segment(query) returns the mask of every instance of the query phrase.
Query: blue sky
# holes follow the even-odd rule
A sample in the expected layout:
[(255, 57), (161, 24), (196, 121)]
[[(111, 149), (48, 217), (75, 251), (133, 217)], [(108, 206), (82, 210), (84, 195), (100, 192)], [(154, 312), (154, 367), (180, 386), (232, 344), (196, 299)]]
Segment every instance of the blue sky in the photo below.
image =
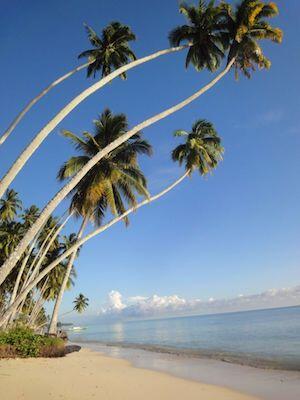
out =
[[(196, 119), (205, 118), (213, 122), (222, 138), (226, 150), (224, 160), (214, 174), (204, 179), (196, 175), (158, 202), (137, 212), (132, 218), (129, 229), (119, 224), (86, 245), (76, 263), (78, 275), (75, 288), (65, 295), (63, 309), (68, 310), (75, 295), (82, 292), (90, 298), (90, 312), (97, 311), (111, 289), (120, 291), (125, 297), (160, 295), (202, 299), (232, 297), (242, 293), (246, 295), (276, 288), (298, 285), (300, 278), (299, 260), (300, 252), (299, 240), (300, 204), (299, 174), (300, 170), (299, 78), (297, 71), (300, 59), (297, 18), (300, 6), (297, 0), (278, 0), (281, 15), (272, 22), (284, 30), (284, 41), (281, 46), (268, 44), (263, 47), (273, 63), (270, 72), (256, 72), (251, 80), (241, 79), (235, 83), (233, 75), (228, 76), (214, 89), (178, 113), (146, 129), (144, 134), (154, 147), (155, 153), (151, 160), (141, 159), (141, 164), (148, 177), (151, 191), (157, 192), (183, 172), (170, 161), (170, 151), (178, 143), (171, 135), (176, 128), (189, 129)], [(167, 35), (171, 28), (185, 21), (179, 13), (176, 0), (157, 1), (117, 0), (109, 1), (87, 0), (39, 2), (29, 0), (25, 2), (3, 2), (0, 29), (2, 61), (0, 66), (1, 86), (1, 111), (0, 130), (4, 130), (24, 104), (49, 83), (78, 64), (77, 55), (89, 46), (83, 27), (85, 21), (99, 31), (112, 20), (118, 20), (131, 26), (138, 39), (132, 46), (138, 57), (168, 47)], [(125, 112), (132, 126), (190, 95), (210, 79), (209, 73), (183, 69), (185, 53), (161, 58), (131, 71), (126, 82), (116, 80), (86, 100), (57, 127), (15, 180), (13, 186), (20, 194), (26, 206), (34, 203), (42, 207), (60, 188), (55, 178), (59, 166), (75, 152), (59, 132), (64, 128), (78, 133), (92, 129), (92, 120), (108, 106), (114, 113)], [(28, 142), (48, 120), (79, 92), (93, 83), (82, 72), (60, 85), (33, 108), (1, 149), (1, 176)], [(69, 230), (78, 228), (74, 221)], [(67, 202), (57, 212), (67, 207)]]

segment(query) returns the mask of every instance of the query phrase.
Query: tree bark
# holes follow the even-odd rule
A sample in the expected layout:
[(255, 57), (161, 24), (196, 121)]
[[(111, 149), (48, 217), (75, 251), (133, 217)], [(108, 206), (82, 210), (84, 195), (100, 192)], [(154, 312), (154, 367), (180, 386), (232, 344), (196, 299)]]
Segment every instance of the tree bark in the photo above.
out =
[(66, 79), (71, 76), (75, 73), (85, 68), (89, 65), (95, 61), (90, 61), (77, 67), (71, 71), (56, 80), (49, 85), (41, 92), (26, 105), (24, 109), (20, 112), (9, 126), (2, 136), (0, 138), (0, 145), (2, 145), (25, 115), (32, 107), (35, 103), (36, 103), (43, 97), (53, 88)]
[[(57, 297), (55, 303), (53, 310), (50, 324), (48, 332), (50, 334), (56, 334), (57, 332), (58, 313), (61, 305), (64, 293), (66, 289), (67, 285), (73, 266), (77, 253), (78, 249), (76, 249), (71, 255), (69, 260), (67, 266), (64, 278)], [(82, 236), (84, 232), (84, 230), (88, 221), (88, 217), (85, 217), (82, 222), (81, 226), (77, 235), (77, 240), (81, 239)]]
[(113, 219), (106, 224), (98, 228), (78, 241), (73, 245), (65, 252), (61, 255), (54, 261), (47, 266), (17, 297), (15, 301), (6, 311), (3, 315), (0, 320), (0, 327), (4, 326), (11, 313), (13, 313), (28, 294), (39, 282), (45, 276), (62, 261), (71, 254), (75, 251), (86, 242), (95, 236), (101, 233), (116, 223), (120, 221), (133, 212), (147, 204), (148, 204), (158, 199), (170, 191), (180, 183), (189, 175), (190, 171), (186, 171), (185, 174), (175, 181), (175, 182), (159, 193), (144, 200), (135, 206), (129, 209), (121, 215)]
[(230, 71), (231, 67), (236, 59), (232, 59), (225, 69), (206, 85), (187, 99), (168, 109), (150, 118), (136, 126), (132, 129), (111, 143), (96, 154), (64, 187), (55, 195), (45, 207), (38, 219), (24, 237), (6, 262), (2, 266), (0, 269), (0, 286), (14, 267), (39, 228), (60, 203), (96, 163), (110, 152), (126, 141), (139, 131), (174, 113), (198, 98), (212, 87), (224, 76)]
[(121, 67), (86, 89), (77, 96), (69, 103), (41, 130), (24, 150), (4, 176), (0, 182), (0, 199), (16, 176), (26, 163), (27, 161), (52, 131), (72, 110), (89, 96), (121, 74), (141, 64), (145, 63), (163, 55), (179, 51), (190, 46), (191, 45), (185, 45), (156, 52), (150, 55), (134, 61)]

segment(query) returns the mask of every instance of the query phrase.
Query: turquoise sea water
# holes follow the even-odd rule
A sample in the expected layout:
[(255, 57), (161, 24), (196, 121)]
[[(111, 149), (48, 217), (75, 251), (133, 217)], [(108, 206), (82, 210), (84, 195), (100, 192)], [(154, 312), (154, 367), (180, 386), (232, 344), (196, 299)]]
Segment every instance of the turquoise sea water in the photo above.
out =
[(256, 366), (300, 370), (300, 306), (293, 307), (212, 315), (174, 318), (155, 320), (118, 322), (110, 323), (102, 321), (98, 324), (87, 326), (86, 330), (76, 333), (69, 333), (70, 340), (78, 342), (89, 342), (107, 344), (111, 346), (141, 348), (152, 351), (180, 354), (187, 357), (207, 357)]

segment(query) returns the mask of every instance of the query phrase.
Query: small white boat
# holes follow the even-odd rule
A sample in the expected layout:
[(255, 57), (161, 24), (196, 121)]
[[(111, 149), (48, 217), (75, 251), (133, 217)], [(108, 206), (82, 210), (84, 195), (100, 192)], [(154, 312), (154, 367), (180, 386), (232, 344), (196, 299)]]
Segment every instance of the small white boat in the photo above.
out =
[(81, 330), (85, 330), (87, 328), (85, 327), (78, 326), (74, 326), (70, 329), (73, 330), (77, 331)]

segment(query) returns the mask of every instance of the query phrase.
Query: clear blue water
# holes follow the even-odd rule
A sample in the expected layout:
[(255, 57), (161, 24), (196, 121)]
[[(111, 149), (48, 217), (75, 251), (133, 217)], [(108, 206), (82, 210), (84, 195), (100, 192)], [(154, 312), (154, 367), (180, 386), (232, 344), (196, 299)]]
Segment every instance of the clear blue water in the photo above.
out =
[(102, 322), (97, 325), (87, 326), (86, 330), (76, 333), (70, 333), (69, 337), (71, 341), (98, 342), (126, 347), (135, 347), (156, 351), (180, 353), (191, 356), (205, 356), (234, 362), (278, 368), (296, 369), (300, 371), (300, 306), (285, 308), (242, 312), (223, 314), (140, 321), (117, 322), (113, 323)]

